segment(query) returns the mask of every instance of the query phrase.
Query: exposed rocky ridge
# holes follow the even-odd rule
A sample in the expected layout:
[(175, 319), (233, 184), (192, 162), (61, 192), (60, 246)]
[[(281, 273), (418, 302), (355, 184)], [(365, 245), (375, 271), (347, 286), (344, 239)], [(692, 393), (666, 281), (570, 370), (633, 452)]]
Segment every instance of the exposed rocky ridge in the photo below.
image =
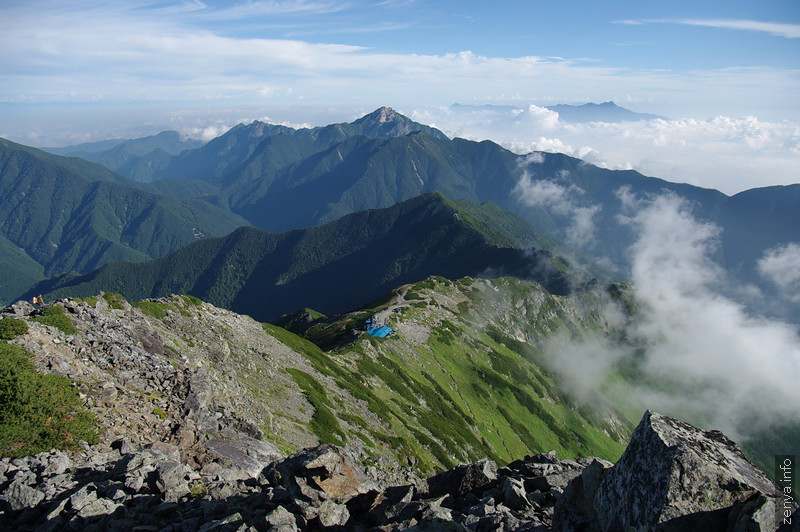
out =
[[(554, 452), (538, 454), (499, 468), (496, 460), (484, 459), (467, 464), (482, 447), (451, 448), (459, 464), (421, 481), (419, 460), (432, 460), (430, 435), (443, 443), (454, 436), (437, 426), (431, 405), (449, 412), (448, 424), (464, 435), (486, 423), (458, 373), (450, 367), (451, 385), (464, 401), (461, 407), (449, 406), (414, 379), (413, 363), (431, 364), (424, 354), (430, 349), (444, 369), (451, 352), (459, 353), (458, 364), (467, 365), (466, 350), (495, 322), (505, 335), (534, 342), (559, 320), (574, 327), (592, 325), (592, 293), (559, 299), (530, 284), (510, 279), (453, 282), (431, 279), (398, 289), (383, 305), (367, 312), (394, 325), (398, 336), (382, 341), (363, 337), (337, 353), (315, 351), (291, 334), (184, 296), (133, 304), (111, 294), (85, 300), (61, 300), (78, 332), (70, 335), (28, 319), (28, 331), (12, 341), (30, 350), (39, 369), (74, 379), (89, 408), (101, 418), (104, 431), (100, 443), (75, 453), (55, 451), (26, 458), (0, 460), (0, 527), (24, 530), (309, 530), (320, 529), (441, 530), (594, 530), (647, 529), (772, 530), (776, 513), (775, 487), (721, 432), (703, 431), (671, 418), (647, 412), (617, 465), (592, 457), (558, 460)], [(419, 405), (401, 402), (403, 395), (392, 388), (388, 374), (367, 374), (362, 386), (374, 393), (419, 440), (409, 440), (363, 403), (376, 398), (356, 399), (341, 377), (343, 368), (370, 369), (366, 356), (386, 365), (403, 386), (426, 396)], [(300, 372), (322, 386), (346, 446), (321, 445), (286, 455), (296, 448), (317, 445), (319, 436), (311, 428), (320, 405), (294, 378)], [(531, 430), (515, 434), (539, 449), (559, 427), (540, 425), (549, 415), (544, 411), (530, 422)], [(361, 319), (364, 312), (332, 321), (320, 317), (307, 333), (351, 335), (346, 326)], [(7, 310), (3, 318), (27, 319), (39, 311), (22, 301)], [(528, 368), (523, 379), (537, 382), (546, 401), (555, 403), (559, 396)], [(512, 404), (497, 397), (492, 415), (495, 431)], [(481, 323), (468, 311), (474, 303), (482, 309)], [(524, 394), (514, 381), (501, 381), (515, 394)], [(597, 445), (597, 440), (583, 439), (579, 445)], [(404, 456), (414, 468), (398, 464)], [(521, 357), (516, 370), (527, 366)]]
[[(331, 335), (331, 345), (346, 344), (330, 353), (286, 331), (213, 306), (186, 295), (133, 304), (113, 295), (61, 302), (79, 331), (72, 335), (31, 321), (28, 333), (13, 341), (31, 352), (40, 370), (65, 376), (78, 383), (88, 406), (103, 420), (105, 446), (129, 433), (135, 446), (158, 441), (178, 446), (185, 457), (198, 462), (226, 458), (249, 472), (263, 465), (256, 441), (263, 439), (284, 452), (325, 442), (343, 445), (360, 455), (383, 477), (399, 482), (445, 467), (487, 456), (502, 463), (520, 455), (553, 448), (567, 455), (596, 455), (615, 460), (621, 453), (629, 428), (612, 416), (590, 418), (574, 410), (535, 361), (497, 342), (512, 337), (535, 343), (563, 326), (578, 330), (598, 326), (597, 297), (588, 293), (565, 297), (549, 295), (541, 286), (512, 279), (451, 281), (434, 278), (398, 289), (376, 307), (337, 317), (313, 328), (322, 335)], [(383, 341), (364, 335), (364, 319), (372, 315), (388, 322), (398, 334)], [(11, 308), (24, 320), (34, 309), (25, 303)], [(471, 420), (465, 430), (454, 428), (452, 419)], [(230, 443), (234, 439), (247, 442), (245, 451)], [(526, 426), (538, 427), (536, 437), (529, 436)], [(498, 405), (504, 417), (495, 418)]]
[[(615, 465), (599, 459), (558, 460), (554, 451), (530, 456), (500, 468), (490, 459), (460, 466), (417, 484), (390, 485), (372, 482), (353, 456), (330, 444), (308, 449), (272, 463), (251, 476), (230, 469), (189, 467), (166, 447), (134, 450), (124, 441), (107, 453), (92, 448), (72, 456), (57, 451), (23, 459), (0, 460), (0, 525), (20, 530), (265, 530), (286, 532), (300, 530), (680, 530), (776, 530), (775, 486), (753, 466), (742, 459), (736, 445), (719, 433), (705, 432), (676, 420), (648, 412), (634, 433), (624, 459)], [(696, 489), (715, 484), (721, 471), (752, 480), (756, 486), (736, 482), (719, 485), (729, 496), (723, 501), (710, 497), (696, 500)], [(672, 482), (671, 472), (685, 464), (680, 454), (693, 455), (691, 482)], [(667, 500), (682, 501), (682, 505), (663, 506), (660, 488), (668, 486)], [(642, 476), (644, 464), (657, 465)], [(648, 517), (644, 520), (631, 516), (633, 511)], [(635, 480), (620, 483), (618, 478)]]
[[(282, 453), (272, 445), (259, 440), (262, 430), (235, 412), (252, 406), (237, 383), (221, 383), (206, 368), (211, 358), (222, 355), (227, 345), (223, 335), (206, 329), (207, 337), (194, 337), (198, 343), (213, 337), (218, 342), (212, 348), (197, 351), (206, 353), (206, 358), (194, 357), (191, 361), (178, 353), (176, 340), (152, 326), (158, 321), (150, 319), (121, 298), (93, 299), (92, 305), (82, 301), (66, 300), (60, 302), (73, 317), (79, 333), (66, 335), (52, 327), (29, 321), (29, 332), (14, 342), (33, 354), (35, 363), (43, 371), (65, 376), (76, 382), (84, 395), (87, 405), (102, 421), (105, 431), (99, 448), (108, 450), (112, 443), (123, 437), (136, 449), (155, 442), (173, 447), (186, 461), (199, 463), (215, 458), (228, 459), (244, 470), (256, 470)], [(30, 305), (18, 303), (11, 308), (18, 317), (33, 314), (35, 310)], [(222, 316), (218, 316), (217, 325), (221, 331), (231, 325)], [(276, 360), (282, 354), (280, 346), (274, 346)], [(241, 406), (234, 400), (239, 394), (244, 395)], [(213, 306), (205, 310), (214, 315)]]

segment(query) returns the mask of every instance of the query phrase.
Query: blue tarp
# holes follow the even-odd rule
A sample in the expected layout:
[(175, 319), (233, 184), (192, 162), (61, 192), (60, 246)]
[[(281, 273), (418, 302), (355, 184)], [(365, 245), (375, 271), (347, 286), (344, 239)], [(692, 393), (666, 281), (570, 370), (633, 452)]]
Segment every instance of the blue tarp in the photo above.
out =
[(379, 327), (372, 327), (367, 329), (366, 332), (372, 336), (382, 338), (394, 333), (394, 331), (390, 327), (386, 326)]

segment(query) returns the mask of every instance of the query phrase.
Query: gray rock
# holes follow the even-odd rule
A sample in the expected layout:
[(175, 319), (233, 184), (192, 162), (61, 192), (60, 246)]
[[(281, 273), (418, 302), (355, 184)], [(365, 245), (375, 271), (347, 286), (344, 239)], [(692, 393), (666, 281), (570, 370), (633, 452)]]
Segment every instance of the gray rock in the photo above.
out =
[(19, 300), (8, 307), (4, 309), (4, 313), (9, 313), (13, 314), (17, 316), (28, 316), (35, 312), (35, 308), (32, 304), (27, 302), (28, 301)]
[(577, 467), (573, 468), (569, 466), (561, 471), (555, 471), (530, 480), (526, 483), (526, 487), (531, 490), (538, 490), (543, 492), (555, 490), (562, 492), (573, 479), (581, 474), (583, 467), (575, 463)]
[(523, 511), (531, 507), (531, 504), (527, 497), (523, 481), (516, 479), (505, 477), (501, 485), (504, 504), (513, 510)]
[(69, 499), (72, 509), (78, 511), (78, 512), (98, 499), (94, 484), (89, 484), (84, 486), (70, 496)]
[(126, 489), (133, 493), (139, 492), (142, 488), (144, 484), (144, 476), (133, 476), (125, 478), (124, 485)]
[(186, 477), (190, 470), (184, 465), (178, 462), (170, 461), (166, 461), (158, 465), (156, 470), (155, 485), (156, 489), (163, 494), (165, 502), (174, 502), (188, 494), (190, 490)]
[(147, 447), (157, 458), (164, 458), (176, 462), (180, 462), (180, 448), (174, 445), (162, 442), (154, 442)]
[(281, 487), (288, 493), (308, 500), (321, 499), (330, 499), (338, 503), (343, 503), (360, 494), (367, 493), (376, 486), (369, 480), (360, 466), (356, 465), (342, 450), (334, 446), (326, 444), (313, 448), (301, 450), (282, 461), (271, 463), (264, 472), (264, 478), (275, 487)]
[(322, 502), (319, 508), (318, 517), (320, 524), (324, 527), (345, 526), (350, 517), (350, 513), (345, 505), (336, 503), (331, 500), (327, 500)]
[(496, 513), (496, 507), (494, 498), (490, 497), (486, 497), (478, 503), (464, 510), (464, 513), (470, 515), (480, 517), (484, 517)]
[(203, 525), (199, 528), (198, 532), (210, 532), (216, 530), (220, 530), (228, 528), (228, 524), (229, 525), (242, 521), (242, 515), (237, 512), (222, 519), (215, 521), (210, 522)]
[(64, 510), (69, 500), (68, 498), (64, 498), (59, 501), (52, 503), (45, 515), (45, 519), (49, 522), (53, 522)]
[(114, 441), (111, 445), (112, 449), (116, 449), (122, 455), (131, 454), (137, 451), (128, 438), (122, 438)]
[(460, 465), (451, 470), (443, 472), (427, 480), (427, 496), (432, 497), (447, 494), (454, 496), (460, 496), (475, 490), (483, 489), (497, 478), (497, 464), (491, 460), (485, 459), (471, 464)]
[(274, 445), (258, 440), (248, 436), (242, 435), (239, 439), (231, 441), (211, 440), (205, 444), (207, 450), (214, 456), (246, 472), (249, 477), (257, 477), (267, 465), (277, 459), (284, 456)]
[(685, 529), (716, 528), (725, 529), (729, 517), (756, 495), (772, 497), (777, 488), (767, 476), (750, 463), (736, 445), (719, 431), (703, 431), (681, 421), (648, 411), (632, 435), (630, 443), (618, 463), (605, 474), (595, 498), (595, 509), (599, 525), (603, 530), (626, 529), (653, 529), (659, 527), (676, 527)]
[(573, 479), (556, 502), (553, 518), (553, 529), (566, 532), (576, 530), (589, 529), (596, 524), (594, 505), (595, 498), (605, 474), (609, 470), (608, 462), (598, 460), (593, 462), (578, 476)]
[(43, 475), (47, 476), (56, 475), (60, 475), (66, 472), (72, 465), (69, 456), (62, 452), (56, 451), (50, 456), (47, 464), (43, 471)]
[(113, 405), (117, 397), (118, 392), (115, 387), (102, 389), (97, 395), (96, 398), (97, 402), (104, 405), (109, 406)]
[(27, 508), (32, 508), (36, 506), (45, 498), (45, 494), (41, 491), (15, 479), (3, 495), (10, 508), (15, 511)]
[(282, 506), (278, 506), (266, 516), (265, 520), (268, 525), (275, 527), (284, 525), (289, 526), (296, 527), (296, 520), (295, 516)]
[(266, 532), (297, 532), (298, 530), (297, 526), (293, 525), (277, 525), (269, 528)]
[(87, 518), (105, 515), (111, 515), (120, 505), (111, 500), (96, 498), (78, 510), (77, 516), (83, 518)]

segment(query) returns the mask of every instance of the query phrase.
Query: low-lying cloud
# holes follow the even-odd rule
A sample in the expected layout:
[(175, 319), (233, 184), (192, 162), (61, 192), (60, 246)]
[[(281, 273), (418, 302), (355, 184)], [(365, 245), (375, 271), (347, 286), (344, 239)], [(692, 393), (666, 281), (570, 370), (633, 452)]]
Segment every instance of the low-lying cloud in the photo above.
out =
[(586, 192), (568, 181), (569, 175), (567, 171), (561, 170), (557, 176), (540, 176), (534, 166), (544, 162), (544, 155), (540, 153), (534, 153), (526, 158), (527, 164), (513, 192), (523, 204), (533, 207), (543, 207), (553, 214), (563, 216), (569, 220), (565, 233), (565, 240), (574, 246), (583, 247), (590, 245), (594, 237), (595, 228), (594, 217), (602, 209), (596, 205), (584, 205), (580, 203), (578, 198)]
[(772, 282), (779, 290), (781, 296), (793, 302), (800, 303), (800, 246), (796, 243), (790, 243), (786, 245), (768, 250), (757, 263), (758, 272), (766, 279)]
[[(636, 231), (638, 238), (630, 250), (636, 312), (630, 321), (622, 320), (619, 305), (609, 303), (605, 318), (610, 326), (623, 330), (628, 341), (623, 345), (602, 335), (577, 341), (563, 336), (553, 339), (546, 349), (548, 360), (574, 398), (587, 401), (608, 388), (610, 371), (623, 359), (635, 365), (639, 374), (628, 390), (640, 409), (648, 408), (686, 418), (708, 427), (720, 429), (741, 442), (760, 436), (771, 427), (800, 422), (800, 385), (800, 339), (796, 328), (786, 323), (754, 316), (738, 303), (722, 295), (725, 274), (710, 258), (717, 244), (719, 228), (694, 219), (685, 200), (672, 194), (651, 198), (626, 198), (630, 211), (627, 221)], [(783, 276), (789, 261), (796, 259), (797, 246), (791, 245), (768, 254), (761, 269), (782, 282), (797, 283), (797, 276)]]
[(762, 186), (797, 183), (800, 178), (800, 124), (786, 120), (779, 122), (762, 121), (756, 118), (719, 116), (705, 120), (691, 118), (668, 120), (661, 119), (611, 123), (607, 122), (569, 123), (560, 120), (557, 113), (538, 106), (519, 108), (497, 106), (467, 109), (433, 108), (417, 111), (411, 117), (440, 128), (449, 135), (476, 140), (493, 140), (518, 153), (540, 151), (564, 153), (609, 169), (634, 169), (646, 175), (720, 190), (728, 194)]

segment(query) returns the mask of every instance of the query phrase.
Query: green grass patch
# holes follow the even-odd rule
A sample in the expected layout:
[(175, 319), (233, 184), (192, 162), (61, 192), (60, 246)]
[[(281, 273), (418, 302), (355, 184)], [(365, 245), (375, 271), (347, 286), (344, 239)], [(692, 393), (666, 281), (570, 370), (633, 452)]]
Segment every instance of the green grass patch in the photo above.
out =
[(175, 310), (174, 305), (167, 303), (162, 303), (151, 301), (141, 301), (133, 303), (132, 306), (138, 309), (143, 313), (151, 317), (158, 319), (162, 319), (167, 316), (167, 310)]
[(347, 438), (336, 417), (330, 409), (332, 405), (323, 386), (306, 372), (293, 368), (287, 368), (287, 372), (302, 390), (304, 395), (314, 408), (314, 413), (309, 427), (322, 443), (330, 443), (338, 445), (344, 445)]
[(55, 305), (44, 308), (42, 315), (30, 319), (33, 321), (41, 323), (57, 328), (66, 334), (74, 334), (78, 332), (77, 329), (67, 314), (63, 306), (61, 305)]
[(10, 340), (18, 336), (28, 332), (28, 326), (26, 322), (22, 320), (11, 318), (0, 319), (0, 340)]
[(118, 293), (114, 292), (104, 292), (103, 297), (107, 303), (112, 309), (123, 310), (127, 301), (124, 296)]
[(188, 304), (194, 306), (198, 306), (202, 305), (202, 300), (194, 296), (190, 295), (181, 295), (180, 297)]
[(84, 409), (76, 391), (68, 378), (39, 373), (30, 359), (30, 355), (20, 347), (8, 344), (0, 344), (0, 457), (21, 457), (55, 449), (77, 450), (77, 441), (83, 440), (93, 444), (99, 441), (98, 419)]

